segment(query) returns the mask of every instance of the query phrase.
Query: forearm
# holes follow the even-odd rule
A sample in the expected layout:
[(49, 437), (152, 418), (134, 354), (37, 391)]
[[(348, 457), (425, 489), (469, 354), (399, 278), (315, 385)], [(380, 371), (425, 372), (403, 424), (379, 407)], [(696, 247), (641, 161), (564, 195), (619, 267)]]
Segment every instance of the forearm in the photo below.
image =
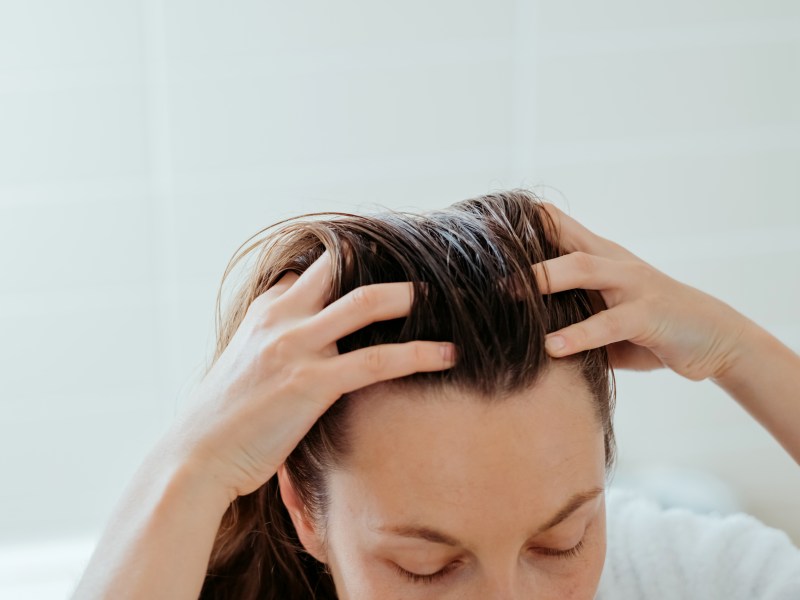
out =
[(73, 596), (75, 600), (108, 598), (121, 599), (196, 599), (201, 590), (215, 536), (229, 501), (225, 494), (215, 488), (203, 473), (174, 458), (160, 445), (150, 454), (137, 472), (113, 518), (107, 527)]
[(712, 380), (724, 389), (770, 432), (791, 456), (800, 464), (800, 356), (758, 325), (750, 320), (740, 340), (740, 351), (724, 372)]

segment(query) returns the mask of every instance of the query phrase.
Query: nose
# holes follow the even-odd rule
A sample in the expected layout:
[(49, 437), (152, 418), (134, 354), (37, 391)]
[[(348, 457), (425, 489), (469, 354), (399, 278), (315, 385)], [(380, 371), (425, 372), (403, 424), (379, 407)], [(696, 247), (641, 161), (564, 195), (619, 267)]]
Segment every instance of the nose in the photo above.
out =
[(515, 582), (515, 575), (513, 571), (501, 571), (490, 574), (486, 579), (484, 592), (480, 597), (489, 600), (531, 600), (529, 596), (525, 597), (519, 587)]
[(482, 574), (481, 583), (469, 598), (484, 600), (562, 600), (567, 597), (572, 598), (574, 590), (554, 589), (551, 583), (538, 577), (528, 569), (520, 568), (519, 564), (512, 561), (503, 562), (499, 561), (493, 565), (487, 566)]
[(503, 585), (501, 586), (497, 585), (491, 587), (486, 595), (481, 597), (484, 598), (494, 600), (533, 600), (530, 595), (523, 595), (521, 590), (514, 591), (509, 585)]

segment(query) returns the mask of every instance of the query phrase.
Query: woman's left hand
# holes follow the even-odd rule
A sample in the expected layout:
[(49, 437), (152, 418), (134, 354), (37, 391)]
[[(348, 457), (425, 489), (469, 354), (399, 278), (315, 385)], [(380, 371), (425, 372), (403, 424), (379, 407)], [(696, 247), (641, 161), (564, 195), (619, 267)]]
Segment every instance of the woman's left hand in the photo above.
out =
[(566, 356), (580, 351), (607, 345), (613, 368), (649, 370), (665, 366), (693, 381), (720, 377), (735, 361), (741, 350), (739, 341), (747, 328), (754, 323), (727, 304), (710, 295), (667, 276), (623, 247), (592, 232), (550, 203), (544, 204), (558, 229), (560, 244), (569, 254), (533, 265), (538, 285), (543, 294), (579, 288), (599, 291), (608, 308), (585, 320), (547, 335), (547, 351), (554, 357)]

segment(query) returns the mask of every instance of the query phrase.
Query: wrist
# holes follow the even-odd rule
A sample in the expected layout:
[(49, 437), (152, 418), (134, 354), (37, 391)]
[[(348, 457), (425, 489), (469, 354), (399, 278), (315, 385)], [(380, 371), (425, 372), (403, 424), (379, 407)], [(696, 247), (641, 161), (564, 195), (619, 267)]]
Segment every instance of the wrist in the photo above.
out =
[(757, 362), (757, 358), (763, 356), (767, 353), (772, 336), (756, 323), (742, 316), (742, 321), (726, 358), (711, 378), (713, 382), (727, 390), (732, 390), (754, 375), (750, 371)]
[(215, 539), (229, 502), (222, 488), (214, 484), (198, 463), (181, 459), (173, 439), (163, 438), (149, 453), (126, 488), (124, 495), (96, 548), (74, 594), (73, 598), (197, 598), (200, 593)]
[(203, 459), (199, 454), (183, 451), (177, 443), (167, 436), (155, 447), (146, 461), (146, 465), (150, 465), (154, 476), (161, 479), (164, 499), (168, 501), (176, 500), (187, 503), (194, 508), (211, 516), (222, 516), (235, 497), (217, 477), (209, 462)]

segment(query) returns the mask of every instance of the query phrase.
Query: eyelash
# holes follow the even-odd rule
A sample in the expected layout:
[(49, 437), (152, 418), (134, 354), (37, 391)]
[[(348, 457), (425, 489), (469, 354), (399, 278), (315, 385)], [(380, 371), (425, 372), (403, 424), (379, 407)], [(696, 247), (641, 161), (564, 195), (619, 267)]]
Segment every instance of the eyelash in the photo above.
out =
[[(415, 574), (404, 569), (398, 565), (394, 565), (399, 573), (414, 583), (432, 583), (440, 579), (446, 575), (457, 566), (457, 563), (451, 563), (434, 573), (425, 575)], [(536, 552), (545, 556), (564, 559), (573, 558), (579, 555), (584, 546), (584, 539), (581, 539), (574, 547), (566, 550), (556, 550), (544, 548), (537, 548)]]
[(404, 569), (398, 565), (394, 565), (399, 573), (410, 580), (415, 583), (432, 583), (440, 579), (449, 573), (456, 565), (456, 563), (451, 563), (434, 573), (426, 575), (415, 574)]
[(574, 547), (566, 550), (555, 550), (544, 548), (540, 548), (536, 550), (540, 554), (557, 558), (573, 558), (579, 555), (584, 546), (584, 539), (581, 539)]

